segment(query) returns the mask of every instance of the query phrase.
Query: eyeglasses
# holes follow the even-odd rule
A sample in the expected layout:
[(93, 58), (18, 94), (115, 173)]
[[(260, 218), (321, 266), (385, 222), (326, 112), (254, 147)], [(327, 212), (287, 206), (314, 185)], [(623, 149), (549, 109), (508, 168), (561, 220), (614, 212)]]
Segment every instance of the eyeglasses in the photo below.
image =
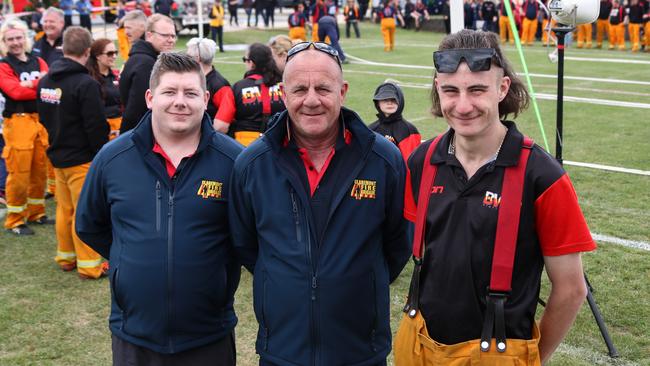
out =
[(308, 49), (313, 45), (314, 49), (322, 52), (327, 54), (338, 62), (339, 67), (341, 67), (341, 62), (338, 51), (326, 43), (320, 42), (302, 42), (295, 45), (287, 52), (287, 56), (286, 60), (287, 62), (294, 56), (299, 53)]
[(472, 72), (485, 71), (490, 70), (493, 59), (497, 66), (501, 66), (501, 62), (494, 48), (478, 48), (476, 49), (453, 49), (437, 51), (433, 53), (434, 65), (438, 73), (455, 73), (459, 65), (462, 61), (465, 61)]
[(173, 40), (177, 39), (177, 35), (172, 33), (172, 34), (161, 33), (156, 31), (151, 30), (153, 31), (150, 32), (158, 35), (164, 38)]
[(242, 62), (246, 63), (247, 62), (252, 61), (251, 59), (246, 57), (242, 57)]
[(108, 56), (106, 57), (116, 57), (118, 55), (118, 51), (109, 51), (107, 52), (101, 54)]

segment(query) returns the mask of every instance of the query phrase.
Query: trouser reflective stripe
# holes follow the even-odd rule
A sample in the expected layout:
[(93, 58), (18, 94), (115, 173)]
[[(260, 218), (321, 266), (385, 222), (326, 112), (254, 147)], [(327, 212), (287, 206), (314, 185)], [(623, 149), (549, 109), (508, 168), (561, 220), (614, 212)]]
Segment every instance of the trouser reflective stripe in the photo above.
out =
[(27, 198), (27, 204), (30, 205), (44, 205), (45, 203), (45, 199), (43, 198)]
[[(47, 135), (46, 131), (38, 120), (38, 113), (16, 113), (4, 119), (3, 134), (6, 144), (1, 155), (5, 160), (8, 173), (6, 183), (6, 200), (8, 206), (20, 207), (26, 204), (28, 197), (37, 198), (42, 198), (45, 191), (46, 174), (45, 161), (46, 161)], [(18, 211), (8, 211), (4, 224), (5, 228), (10, 229), (25, 223), (25, 221), (34, 220), (45, 214), (44, 205), (27, 205), (26, 209)]]
[[(57, 205), (56, 214), (56, 231), (58, 246), (58, 250), (64, 252), (75, 252), (77, 256), (77, 269), (79, 273), (94, 278), (100, 277), (102, 273), (101, 264), (102, 263), (101, 256), (81, 241), (74, 231), (74, 217), (77, 203), (90, 163), (86, 163), (68, 168), (55, 168)], [(63, 258), (56, 258), (57, 262), (60, 265), (69, 261)]]
[(80, 268), (92, 268), (100, 266), (103, 261), (100, 257), (100, 259), (92, 260), (77, 260), (77, 267)]
[(58, 250), (57, 253), (57, 257), (61, 259), (68, 260), (75, 260), (76, 258), (76, 253), (74, 252), (69, 252)]
[(7, 206), (7, 212), (10, 213), (17, 213), (17, 214), (21, 213), (26, 210), (27, 206), (27, 205), (18, 206), (8, 205)]

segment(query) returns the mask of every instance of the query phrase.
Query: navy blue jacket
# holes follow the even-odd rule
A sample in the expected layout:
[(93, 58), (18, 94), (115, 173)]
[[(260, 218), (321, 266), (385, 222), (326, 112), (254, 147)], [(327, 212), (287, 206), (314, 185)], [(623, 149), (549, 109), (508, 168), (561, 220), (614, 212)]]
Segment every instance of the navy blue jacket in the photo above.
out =
[(286, 127), (287, 112), (276, 114), (268, 131), (237, 158), (232, 177), (230, 201), (230, 222), (235, 250), (241, 262), (254, 273), (254, 309), (259, 325), (256, 349), (263, 360), (280, 365), (373, 365), (384, 361), (390, 350), (391, 338), (389, 319), (389, 285), (403, 269), (410, 252), (402, 213), (405, 175), (405, 165), (397, 148), (391, 143), (368, 129), (355, 112), (343, 109), (341, 113), (344, 124), (352, 135), (351, 145), (357, 158), (340, 165), (344, 170), (333, 172), (328, 169), (326, 173), (339, 176), (322, 238), (317, 238), (308, 194), (295, 171), (282, 156)]
[(213, 131), (210, 118), (205, 114), (202, 122), (200, 143), (195, 154), (181, 162), (172, 180), (159, 157), (152, 149), (151, 113), (147, 112), (136, 128), (103, 147), (91, 164), (78, 204), (76, 214), (76, 231), (80, 238), (100, 254), (110, 260), (110, 281), (112, 293), (110, 328), (114, 335), (128, 342), (162, 353), (171, 354), (212, 343), (231, 333), (237, 321), (233, 308), (233, 296), (239, 281), (239, 265), (235, 263), (228, 225), (227, 206), (230, 177), (235, 158), (243, 148), (227, 136)]

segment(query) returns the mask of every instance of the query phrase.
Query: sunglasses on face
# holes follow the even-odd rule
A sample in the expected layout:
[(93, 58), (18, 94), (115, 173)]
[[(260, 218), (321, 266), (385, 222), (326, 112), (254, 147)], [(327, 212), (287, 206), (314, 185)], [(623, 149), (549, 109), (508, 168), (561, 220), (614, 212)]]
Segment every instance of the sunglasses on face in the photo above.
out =
[(246, 63), (247, 62), (252, 61), (251, 59), (244, 56), (243, 58), (242, 56), (242, 62)]
[(119, 54), (118, 53), (117, 51), (109, 51), (102, 54), (105, 55), (108, 57), (115, 57)]
[(437, 51), (433, 53), (434, 65), (438, 73), (453, 73), (457, 71), (459, 65), (462, 61), (466, 62), (469, 68), (473, 72), (486, 71), (490, 70), (493, 59), (495, 64), (499, 66), (502, 64), (494, 48), (478, 48), (476, 49), (453, 49)]
[(318, 51), (325, 53), (337, 61), (337, 63), (341, 68), (341, 61), (338, 52), (332, 47), (326, 43), (320, 42), (302, 42), (295, 45), (287, 52), (287, 56), (286, 60), (287, 62), (295, 55), (312, 47)]

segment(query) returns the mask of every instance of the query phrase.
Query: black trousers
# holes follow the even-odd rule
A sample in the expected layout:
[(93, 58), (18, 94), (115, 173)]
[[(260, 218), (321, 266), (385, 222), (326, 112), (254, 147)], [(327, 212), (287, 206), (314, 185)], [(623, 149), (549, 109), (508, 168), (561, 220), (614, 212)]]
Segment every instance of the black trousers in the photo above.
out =
[(236, 366), (236, 352), (234, 338), (234, 333), (233, 333), (216, 342), (200, 347), (175, 354), (163, 354), (155, 352), (149, 349), (132, 344), (112, 335), (113, 366), (208, 366), (212, 365), (217, 366)]
[(220, 52), (224, 52), (223, 45), (223, 26), (218, 26), (220, 27), (210, 27), (211, 31), (211, 37), (214, 42), (218, 44), (219, 50)]

